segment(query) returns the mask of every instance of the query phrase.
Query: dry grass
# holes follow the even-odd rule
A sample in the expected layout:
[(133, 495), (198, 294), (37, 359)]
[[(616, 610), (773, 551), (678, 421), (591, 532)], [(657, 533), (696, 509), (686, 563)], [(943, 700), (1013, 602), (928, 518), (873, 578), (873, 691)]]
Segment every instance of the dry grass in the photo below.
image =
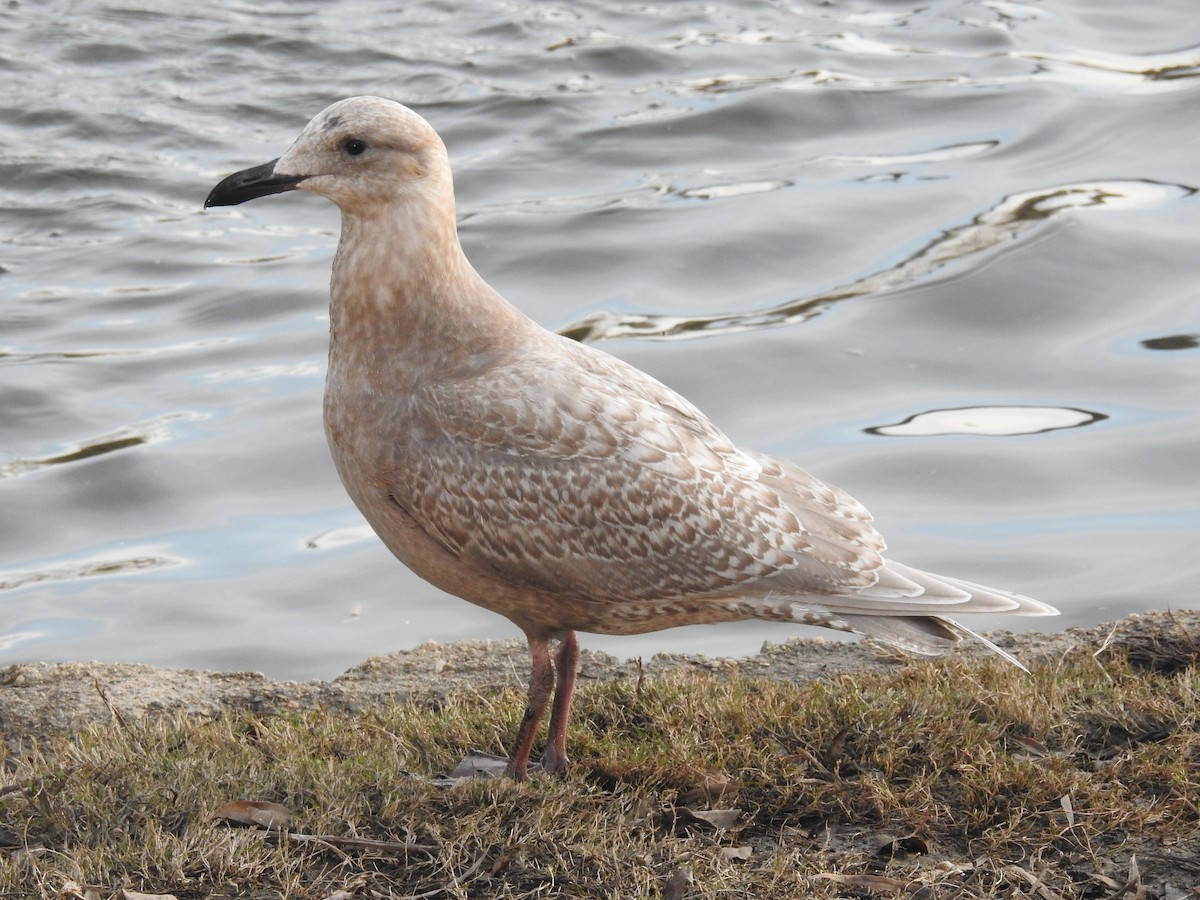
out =
[[(401, 706), (356, 716), (317, 712), (259, 718), (244, 713), (207, 720), (162, 719), (101, 727), (48, 740), (9, 760), (0, 811), (0, 897), (107, 897), (120, 888), (180, 897), (487, 897), (781, 897), (1059, 898), (1184, 897), (1200, 882), (1200, 678), (1193, 648), (1184, 665), (1147, 671), (1137, 653), (1079, 654), (1037, 666), (1031, 677), (989, 660), (914, 662), (887, 673), (843, 675), (799, 686), (720, 675), (682, 675), (584, 688), (571, 734), (574, 765), (566, 779), (491, 780), (437, 788), (426, 778), (449, 769), (468, 746), (502, 753), (518, 718), (521, 696), (512, 691), (458, 697), (436, 707)], [(275, 801), (294, 811), (294, 833), (395, 842), (393, 848), (311, 840), (214, 821), (212, 811), (238, 798)]]

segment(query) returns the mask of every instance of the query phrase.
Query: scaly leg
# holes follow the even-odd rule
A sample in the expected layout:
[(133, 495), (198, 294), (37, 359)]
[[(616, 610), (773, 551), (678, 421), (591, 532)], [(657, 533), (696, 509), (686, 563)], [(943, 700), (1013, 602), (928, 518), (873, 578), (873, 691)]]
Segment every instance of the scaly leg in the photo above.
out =
[(549, 739), (541, 761), (543, 772), (554, 773), (562, 771), (569, 764), (566, 749), (569, 714), (580, 663), (580, 652), (575, 632), (569, 630), (561, 637), (560, 646), (555, 658), (555, 667), (557, 680), (549, 728)]
[[(527, 636), (532, 659), (532, 664), (527, 703), (507, 769), (507, 773), (517, 781), (527, 781), (529, 759), (537, 730), (555, 685), (555, 673), (551, 662), (547, 638)], [(555, 708), (556, 716), (558, 703)]]

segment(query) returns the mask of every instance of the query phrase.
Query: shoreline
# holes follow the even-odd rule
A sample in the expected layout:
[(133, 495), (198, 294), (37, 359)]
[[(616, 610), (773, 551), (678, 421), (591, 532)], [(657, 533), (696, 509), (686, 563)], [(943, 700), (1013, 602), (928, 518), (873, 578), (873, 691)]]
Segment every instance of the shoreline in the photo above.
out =
[[(397, 702), (421, 702), (461, 691), (482, 693), (509, 686), (525, 687), (530, 659), (524, 640), (511, 639), (440, 644), (430, 641), (413, 649), (368, 659), (332, 680), (276, 681), (256, 672), (223, 672), (165, 668), (125, 663), (19, 663), (0, 668), (0, 723), (10, 744), (22, 738), (76, 729), (117, 715), (135, 719), (158, 714), (212, 715), (226, 708), (266, 713), (321, 707), (352, 712)], [(894, 667), (908, 657), (874, 642), (795, 637), (778, 644), (766, 643), (758, 654), (743, 658), (711, 657), (701, 654), (658, 654), (648, 660), (622, 660), (606, 653), (583, 649), (580, 686), (621, 678), (635, 678), (679, 671), (712, 671), (800, 683), (836, 673)], [(988, 638), (1027, 663), (1087, 646), (1097, 653), (1109, 646), (1152, 645), (1161, 631), (1200, 633), (1200, 610), (1135, 613), (1118, 621), (1059, 632), (988, 632)], [(966, 641), (950, 655), (988, 655), (983, 646)]]
[(733, 895), (828, 900), (883, 888), (889, 894), (1080, 900), (1102, 896), (1184, 900), (1199, 871), (1197, 673), (1200, 669), (1200, 611), (1145, 614), (1056, 634), (988, 635), (1031, 667), (1024, 674), (978, 645), (931, 664), (867, 642), (793, 639), (741, 660), (664, 654), (644, 663), (586, 652), (573, 740), (577, 762), (563, 776), (528, 780), (445, 777), (452, 759), (503, 748), (518, 718), (529, 655), (523, 641), (433, 644), (365, 662), (331, 681), (276, 682), (255, 673), (218, 673), (111, 664), (27, 664), (0, 669), (0, 726), (7, 736), (6, 780), (0, 787), (0, 895), (77, 900), (142, 896), (174, 900), (466, 896), (661, 896), (679, 900)]

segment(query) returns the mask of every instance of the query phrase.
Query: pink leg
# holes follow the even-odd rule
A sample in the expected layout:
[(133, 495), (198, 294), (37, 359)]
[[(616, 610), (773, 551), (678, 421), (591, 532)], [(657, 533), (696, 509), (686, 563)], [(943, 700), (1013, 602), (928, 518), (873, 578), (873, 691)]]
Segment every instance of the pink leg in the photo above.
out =
[(569, 714), (580, 663), (580, 652), (575, 632), (569, 631), (562, 636), (555, 660), (557, 680), (549, 728), (549, 739), (541, 761), (543, 772), (554, 773), (564, 770), (569, 762), (566, 749)]
[[(529, 758), (539, 725), (555, 685), (555, 674), (550, 658), (547, 639), (527, 636), (532, 659), (532, 664), (527, 703), (507, 770), (508, 774), (518, 781), (527, 781)], [(558, 711), (555, 704), (555, 716)]]

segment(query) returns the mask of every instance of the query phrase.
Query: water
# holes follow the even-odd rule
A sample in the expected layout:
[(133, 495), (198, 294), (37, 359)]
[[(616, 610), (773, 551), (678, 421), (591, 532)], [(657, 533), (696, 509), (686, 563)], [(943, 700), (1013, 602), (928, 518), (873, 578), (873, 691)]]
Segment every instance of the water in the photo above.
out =
[[(328, 270), (338, 225), (334, 208), (298, 194), (204, 214), (201, 200), (222, 175), (279, 156), (311, 115), (339, 97), (374, 92), (414, 105), (444, 136), (455, 164), (463, 242), (478, 270), (538, 321), (601, 344), (684, 392), (740, 443), (791, 459), (852, 492), (873, 510), (897, 560), (1013, 589), (1061, 606), (1063, 619), (976, 623), (1048, 629), (1115, 618), (1136, 610), (1195, 606), (1200, 570), (1200, 310), (1200, 154), (1200, 25), (1192, 0), (1035, 2), (622, 4), (602, 3), (214, 3), (187, 15), (168, 2), (80, 3), (9, 3), (0, 14), (0, 400), (0, 661), (95, 659), (262, 671), (280, 677), (329, 677), (368, 656), (433, 640), (517, 635), (507, 621), (437, 592), (403, 569), (371, 535), (337, 483), (320, 426)], [(630, 656), (668, 649), (740, 654), (799, 631), (761, 622), (622, 638), (585, 637), (586, 645)]]

